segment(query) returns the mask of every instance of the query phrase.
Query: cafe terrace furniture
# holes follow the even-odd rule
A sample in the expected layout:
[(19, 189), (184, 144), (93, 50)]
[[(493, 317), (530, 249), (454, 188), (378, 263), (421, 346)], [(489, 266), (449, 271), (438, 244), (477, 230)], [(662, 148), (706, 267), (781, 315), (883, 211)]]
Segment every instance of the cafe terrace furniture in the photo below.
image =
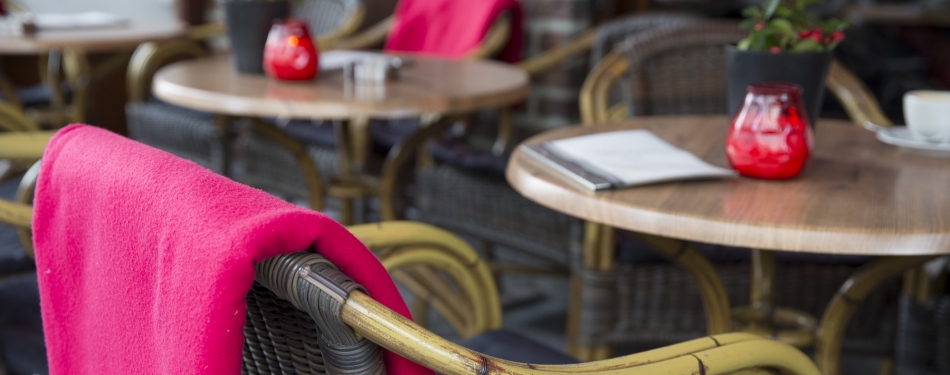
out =
[[(706, 23), (693, 25), (658, 28), (631, 38), (605, 57), (588, 78), (582, 90), (581, 111), (586, 125), (621, 120), (631, 115), (694, 114), (722, 114), (726, 84), (724, 76), (715, 72), (724, 69), (720, 35), (725, 32), (726, 38), (741, 38), (733, 26)], [(868, 261), (860, 257), (842, 257), (807, 255), (779, 255), (783, 264), (778, 268), (786, 282), (787, 292), (782, 293), (783, 305), (819, 315), (837, 287), (858, 266)], [(894, 330), (894, 311), (887, 302), (898, 291), (893, 283), (868, 299), (849, 332), (855, 338), (847, 343), (849, 349), (889, 354)], [(886, 120), (863, 84), (842, 65), (835, 63), (829, 73), (828, 87), (858, 123)], [(695, 331), (703, 326), (691, 326), (676, 322), (699, 322), (698, 317), (688, 318), (692, 309), (687, 306), (671, 310), (667, 307), (661, 318), (652, 318), (646, 322), (661, 322), (662, 331)], [(616, 282), (613, 288), (629, 291), (632, 278), (646, 270), (629, 261), (620, 261), (619, 271), (598, 281), (600, 289)], [(747, 297), (753, 305), (757, 303), (754, 295), (747, 296), (749, 279), (724, 278), (726, 292), (732, 301), (744, 303)], [(651, 312), (657, 309), (638, 302), (616, 305), (620, 310), (615, 322), (637, 321), (639, 307)], [(646, 238), (652, 249), (668, 255), (679, 252), (684, 243)], [(721, 274), (735, 274), (736, 270), (725, 267), (722, 251), (711, 257)], [(667, 275), (661, 279), (676, 280), (685, 276), (681, 271), (669, 269), (656, 275)], [(690, 53), (703, 63), (696, 68), (681, 64)], [(592, 344), (588, 333), (577, 333), (576, 328), (568, 336)], [(629, 333), (614, 335), (616, 340), (636, 334), (638, 325), (627, 323)], [(646, 299), (658, 306), (679, 306), (660, 302), (665, 295), (660, 292), (657, 298)], [(790, 335), (783, 338), (800, 345), (807, 345), (807, 341)], [(611, 237), (613, 229), (602, 227), (605, 237)], [(678, 69), (671, 63), (670, 58), (681, 63)], [(740, 269), (744, 273), (748, 263), (747, 257)], [(747, 320), (748, 314), (742, 311), (740, 320)], [(615, 259), (630, 258), (621, 252)], [(719, 69), (711, 66), (711, 62), (719, 62)], [(699, 263), (691, 262), (689, 267), (700, 267)], [(591, 258), (585, 258), (585, 264), (590, 267)], [(753, 272), (757, 254), (753, 254)], [(602, 332), (608, 325), (596, 329)], [(639, 290), (632, 295), (643, 295)], [(612, 246), (608, 240), (604, 246)]]
[[(580, 221), (544, 208), (520, 196), (509, 187), (502, 177), (510, 152), (510, 146), (502, 147), (502, 152), (464, 152), (454, 151), (467, 145), (436, 142), (428, 149), (437, 163), (419, 167), (414, 172), (417, 190), (414, 207), (420, 221), (428, 222), (479, 239), (490, 253), (498, 246), (528, 254), (538, 261), (529, 266), (511, 263), (496, 263), (496, 272), (564, 272), (568, 269), (570, 253), (580, 250), (579, 238), (583, 228)], [(627, 17), (613, 21), (583, 33), (574, 40), (516, 64), (534, 77), (541, 75), (573, 58), (581, 57), (590, 51), (590, 61), (595, 62), (612, 49), (614, 44), (635, 33), (660, 25), (681, 22), (692, 18), (684, 15), (658, 13)], [(433, 138), (442, 134), (442, 128), (431, 126), (421, 132), (410, 137), (404, 144), (404, 148), (411, 149), (422, 147)], [(383, 220), (395, 220), (402, 216), (404, 210), (384, 204), (381, 210)], [(397, 198), (388, 198), (383, 202), (397, 202)], [(507, 138), (514, 131), (508, 130)], [(399, 195), (402, 191), (390, 191)]]
[[(677, 182), (595, 193), (574, 186), (515, 151), (506, 173), (509, 181), (521, 194), (547, 207), (595, 223), (588, 226), (588, 244), (604, 241), (602, 234), (612, 227), (643, 233), (648, 241), (676, 243), (670, 238), (757, 249), (753, 257), (752, 308), (731, 309), (720, 279), (709, 268), (695, 267), (690, 270), (700, 284), (709, 325), (731, 331), (732, 316), (753, 319), (755, 331), (769, 332), (769, 321), (754, 319), (771, 310), (775, 319), (798, 327), (792, 332), (774, 332), (780, 339), (793, 342), (804, 338), (815, 344), (817, 361), (824, 374), (839, 374), (841, 344), (848, 323), (860, 304), (877, 286), (930, 260), (950, 253), (950, 213), (945, 210), (950, 198), (940, 192), (950, 183), (950, 168), (944, 160), (906, 154), (877, 141), (874, 134), (844, 121), (824, 120), (816, 125), (816, 144), (813, 159), (800, 177), (786, 181), (766, 181), (742, 178), (707, 181)], [(873, 256), (880, 257), (859, 268), (837, 291), (817, 325), (812, 326), (813, 318), (775, 306), (773, 290), (789, 280), (775, 278), (774, 251)], [(527, 144), (606, 131), (648, 129), (666, 141), (716, 165), (727, 166), (723, 147), (730, 120), (724, 116), (660, 116), (549, 132), (526, 141)], [(570, 311), (573, 321), (590, 328), (598, 315), (587, 307), (602, 299), (616, 296), (581, 295), (583, 277), (576, 278), (573, 301), (582, 301), (583, 308)], [(608, 272), (614, 263), (611, 247), (590, 246), (585, 250), (587, 273)], [(668, 254), (677, 263), (701, 256), (684, 245)]]
[[(129, 56), (128, 51), (145, 42), (174, 39), (185, 35), (186, 28), (178, 22), (162, 22), (138, 20), (131, 20), (127, 26), (118, 27), (39, 31), (31, 36), (0, 35), (0, 55), (39, 55), (41, 78), (49, 94), (49, 110), (30, 111), (35, 122), (61, 126), (69, 122), (80, 122), (84, 121), (89, 92), (89, 87), (121, 67)], [(23, 109), (24, 104), (19, 95), (18, 90), (5, 76), (0, 76), (0, 88), (5, 100)], [(87, 53), (113, 53), (108, 59), (91, 68), (87, 59)], [(68, 103), (63, 90), (64, 81), (72, 93)], [(23, 98), (35, 102), (35, 98)]]
[[(225, 29), (223, 23), (213, 23), (190, 28), (190, 38), (166, 43), (145, 43), (137, 48), (129, 65), (127, 81), (129, 100), (126, 109), (130, 134), (132, 138), (198, 163), (218, 173), (227, 174), (227, 153), (232, 146), (229, 141), (229, 134), (223, 133), (223, 127), (228, 118), (172, 105), (153, 99), (150, 89), (154, 73), (163, 66), (179, 60), (209, 56), (212, 52), (202, 43), (212, 38), (223, 36)], [(293, 16), (307, 20), (311, 31), (321, 47), (331, 45), (334, 41), (355, 31), (363, 21), (366, 8), (359, 0), (307, 0), (293, 2)]]
[[(300, 252), (271, 258), (258, 264), (256, 281), (247, 297), (247, 314), (242, 372), (251, 374), (295, 373), (386, 373), (379, 348), (384, 348), (443, 374), (580, 374), (595, 373), (640, 374), (697, 372), (707, 374), (748, 373), (747, 369), (768, 369), (790, 374), (818, 375), (816, 366), (797, 349), (753, 334), (737, 333), (707, 337), (660, 349), (599, 362), (568, 365), (538, 365), (508, 361), (470, 350), (436, 335), (378, 303), (322, 256), (314, 253)], [(470, 319), (461, 335), (468, 337), (501, 327), (501, 312), (494, 281), (486, 265), (463, 240), (435, 227), (411, 222), (391, 222), (350, 227), (350, 231), (370, 248), (380, 251), (380, 260), (397, 279), (401, 270), (422, 266), (434, 268), (442, 272), (442, 283), (458, 288), (464, 299), (459, 301), (435, 299), (436, 303), (458, 303), (459, 313)], [(28, 228), (32, 211), (27, 205), (0, 200), (0, 222)], [(518, 353), (503, 353), (513, 359)]]
[[(350, 145), (354, 131), (346, 120), (353, 118), (387, 118), (416, 117), (433, 114), (443, 115), (439, 122), (453, 122), (455, 117), (478, 109), (505, 106), (523, 99), (528, 93), (528, 77), (523, 71), (505, 64), (481, 60), (453, 60), (403, 55), (410, 63), (400, 71), (400, 78), (381, 85), (347, 85), (341, 71), (324, 71), (320, 78), (311, 82), (290, 82), (274, 80), (264, 76), (241, 75), (231, 69), (226, 55), (185, 61), (167, 66), (155, 74), (153, 90), (156, 97), (170, 104), (231, 117), (343, 120), (336, 122), (340, 145)], [(351, 147), (339, 147), (341, 154), (338, 180), (326, 188), (318, 169), (302, 143), (286, 135), (271, 124), (254, 120), (256, 130), (282, 143), (292, 151), (308, 187), (310, 208), (318, 210), (323, 206), (324, 191), (344, 202), (393, 189), (398, 182), (398, 176), (387, 161), (379, 181), (366, 175), (353, 173), (350, 163), (353, 159)], [(342, 209), (343, 223), (353, 220), (351, 210)]]

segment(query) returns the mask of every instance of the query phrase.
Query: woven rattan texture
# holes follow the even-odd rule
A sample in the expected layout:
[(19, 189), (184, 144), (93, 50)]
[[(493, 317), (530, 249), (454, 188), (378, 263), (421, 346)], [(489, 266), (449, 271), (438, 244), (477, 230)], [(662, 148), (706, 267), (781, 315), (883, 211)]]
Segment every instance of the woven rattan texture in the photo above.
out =
[(351, 17), (353, 13), (362, 3), (358, 0), (304, 0), (306, 1), (293, 2), (294, 6), (292, 12), (294, 17), (306, 20), (310, 28), (310, 32), (314, 35), (321, 35), (339, 28), (345, 21)]
[[(238, 147), (241, 151), (244, 164), (244, 174), (241, 180), (246, 184), (279, 194), (290, 199), (306, 200), (309, 195), (299, 164), (290, 152), (275, 142), (252, 132), (238, 141)], [(316, 165), (321, 176), (327, 180), (336, 175), (339, 162), (338, 151), (334, 149), (310, 144), (307, 149), (309, 155)]]
[[(336, 298), (345, 298), (351, 291), (363, 289), (319, 255), (305, 252), (278, 256), (258, 264), (256, 280), (247, 298), (248, 303), (244, 351), (243, 374), (385, 374), (381, 350), (373, 343), (356, 335), (354, 331), (344, 323), (340, 314), (341, 304)], [(322, 288), (315, 286), (315, 282), (321, 283)], [(333, 296), (323, 290), (333, 291)]]
[(130, 137), (152, 146), (169, 152), (183, 158), (193, 161), (218, 173), (223, 173), (223, 160), (224, 156), (221, 136), (214, 126), (212, 115), (180, 108), (157, 101), (149, 101), (138, 103), (131, 103), (126, 106), (129, 133)]
[[(581, 323), (582, 342), (592, 345), (649, 343), (665, 345), (704, 336), (706, 331), (704, 311), (696, 283), (686, 272), (665, 263), (650, 262), (645, 264), (621, 264), (612, 272), (587, 272), (584, 276), (584, 319)], [(856, 271), (857, 266), (845, 265), (794, 263), (788, 264), (778, 263), (776, 279), (775, 302), (777, 306), (800, 310), (820, 318), (827, 304), (847, 278)], [(895, 328), (896, 314), (895, 304), (899, 290), (897, 282), (892, 282), (873, 293), (862, 303), (849, 326), (845, 344), (845, 350), (883, 354), (889, 352)], [(717, 271), (733, 306), (743, 306), (749, 303), (750, 271), (748, 263), (717, 264)]]
[(692, 22), (687, 25), (657, 27), (632, 36), (614, 49), (626, 56), (629, 64), (628, 77), (630, 84), (629, 91), (624, 93), (623, 98), (628, 107), (629, 116), (708, 114), (726, 113), (727, 87), (725, 45), (739, 41), (744, 35), (735, 24), (718, 22)]

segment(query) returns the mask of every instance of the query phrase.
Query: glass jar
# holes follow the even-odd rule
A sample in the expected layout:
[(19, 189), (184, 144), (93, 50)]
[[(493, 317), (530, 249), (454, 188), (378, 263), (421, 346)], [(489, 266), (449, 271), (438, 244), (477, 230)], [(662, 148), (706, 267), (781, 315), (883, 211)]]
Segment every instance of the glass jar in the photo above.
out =
[(767, 83), (750, 85), (741, 109), (733, 120), (727, 136), (726, 151), (728, 159), (733, 168), (744, 176), (763, 179), (789, 179), (798, 175), (808, 160), (813, 146), (813, 132), (801, 101), (801, 90), (797, 85)]
[(264, 51), (264, 70), (271, 77), (283, 80), (310, 80), (316, 77), (318, 72), (318, 54), (317, 49), (311, 38), (306, 21), (297, 19), (276, 20), (268, 35)]

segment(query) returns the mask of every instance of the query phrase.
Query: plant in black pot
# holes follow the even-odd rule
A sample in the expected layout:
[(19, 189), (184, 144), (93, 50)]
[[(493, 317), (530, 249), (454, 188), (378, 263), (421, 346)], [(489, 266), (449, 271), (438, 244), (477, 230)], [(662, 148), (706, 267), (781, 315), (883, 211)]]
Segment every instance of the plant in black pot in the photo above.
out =
[(745, 97), (747, 88), (750, 84), (763, 83), (786, 83), (801, 86), (802, 98), (811, 124), (814, 125), (819, 115), (824, 94), (825, 80), (832, 57), (832, 51), (844, 38), (844, 30), (849, 26), (847, 22), (835, 19), (823, 20), (806, 12), (806, 6), (822, 2), (822, 0), (764, 0), (760, 6), (752, 6), (744, 9), (741, 27), (749, 31), (749, 35), (735, 46), (727, 46), (728, 86), (728, 102), (731, 115), (735, 115), (740, 108)]
[(237, 70), (243, 73), (263, 73), (263, 52), (268, 34), (275, 19), (284, 19), (290, 16), (291, 6), (289, 0), (225, 0), (224, 4), (228, 35), (230, 42), (232, 59)]

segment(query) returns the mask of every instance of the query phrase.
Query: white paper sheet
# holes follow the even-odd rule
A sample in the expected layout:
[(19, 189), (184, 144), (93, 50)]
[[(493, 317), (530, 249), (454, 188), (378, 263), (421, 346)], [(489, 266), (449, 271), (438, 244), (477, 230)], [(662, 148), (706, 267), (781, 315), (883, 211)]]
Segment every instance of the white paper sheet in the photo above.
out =
[(676, 180), (732, 177), (736, 175), (734, 171), (712, 165), (685, 151), (671, 145), (647, 130), (629, 130), (625, 131), (608, 132), (547, 142), (543, 147), (560, 157), (575, 163), (585, 169), (616, 182), (613, 187), (629, 186)]
[(39, 30), (51, 30), (104, 27), (113, 27), (124, 26), (129, 23), (129, 19), (125, 17), (111, 13), (96, 11), (90, 11), (81, 13), (67, 14), (39, 13), (34, 15), (33, 20)]

